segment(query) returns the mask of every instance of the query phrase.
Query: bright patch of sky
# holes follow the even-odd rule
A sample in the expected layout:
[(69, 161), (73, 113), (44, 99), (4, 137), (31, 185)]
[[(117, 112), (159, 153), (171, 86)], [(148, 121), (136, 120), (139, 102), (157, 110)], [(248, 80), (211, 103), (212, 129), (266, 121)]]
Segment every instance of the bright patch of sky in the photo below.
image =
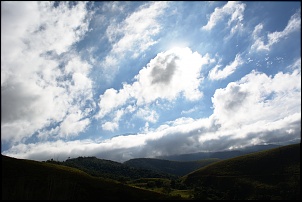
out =
[(301, 2), (197, 2), (186, 1), (178, 2), (145, 1), (128, 2), (1, 2), (1, 153), (13, 157), (38, 160), (56, 159), (65, 161), (68, 157), (91, 156), (123, 162), (132, 158), (190, 153), (204, 151), (218, 151), (258, 144), (286, 144), (301, 138)]

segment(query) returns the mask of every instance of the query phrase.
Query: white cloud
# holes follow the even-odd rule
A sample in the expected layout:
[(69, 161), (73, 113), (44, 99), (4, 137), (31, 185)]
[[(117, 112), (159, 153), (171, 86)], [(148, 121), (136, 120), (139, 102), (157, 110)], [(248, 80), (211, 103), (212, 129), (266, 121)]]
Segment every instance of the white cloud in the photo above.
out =
[(119, 122), (121, 118), (125, 113), (125, 111), (129, 110), (129, 108), (126, 108), (126, 110), (122, 109), (121, 110), (117, 110), (115, 113), (114, 118), (112, 122), (104, 122), (106, 123), (102, 124), (102, 128), (103, 130), (112, 131), (112, 132), (118, 129), (119, 127)]
[(290, 116), (300, 111), (301, 107), (301, 75), (299, 71), (295, 70), (292, 74), (285, 74), (281, 72), (277, 74), (273, 77), (269, 77), (265, 74), (254, 71), (244, 77), (238, 82), (230, 82), (227, 87), (223, 89), (217, 89), (212, 99), (214, 110), (214, 114), (222, 125), (226, 127), (230, 126), (237, 127), (247, 126), (261, 120), (268, 120), (261, 124), (274, 122), (288, 116)]
[(159, 116), (156, 112), (155, 110), (151, 110), (147, 108), (141, 108), (137, 111), (136, 116), (138, 116), (140, 118), (152, 123), (156, 123), (159, 117)]
[(301, 30), (301, 10), (299, 10), (293, 15), (291, 17), (287, 25), (283, 31), (279, 32), (277, 31), (272, 33), (268, 33), (266, 37), (268, 42), (265, 45), (263, 37), (259, 36), (263, 28), (263, 24), (258, 24), (255, 28), (252, 35), (254, 40), (254, 42), (251, 47), (252, 50), (256, 50), (259, 51), (264, 50), (269, 51), (272, 45), (287, 37), (290, 34), (297, 31)]
[(210, 71), (209, 76), (211, 80), (218, 80), (227, 78), (227, 77), (235, 72), (237, 68), (243, 64), (243, 61), (239, 54), (237, 54), (233, 62), (226, 66), (222, 69), (223, 70), (217, 69), (221, 67), (221, 65), (217, 65)]
[(198, 107), (195, 106), (195, 107), (188, 110), (185, 110), (181, 111), (181, 114), (189, 114), (198, 110)]
[(77, 135), (79, 132), (80, 130), (81, 132), (90, 124), (90, 120), (87, 118), (82, 120), (80, 119), (84, 116), (80, 113), (73, 113), (75, 114), (70, 114), (66, 116), (66, 117), (63, 121), (60, 126), (59, 136), (62, 137), (62, 136), (65, 137)]
[(118, 123), (114, 122), (104, 122), (106, 123), (102, 124), (102, 129), (105, 130), (109, 131), (113, 131), (117, 130), (119, 126)]
[[(23, 141), (30, 137), (37, 131), (39, 138), (47, 139), (47, 136), (60, 137), (66, 137), (73, 136), (85, 130), (91, 121), (86, 117), (94, 107), (92, 96), (92, 82), (88, 77), (91, 66), (80, 59), (80, 56), (73, 52), (73, 45), (81, 39), (87, 31), (89, 18), (86, 8), (86, 3), (80, 2), (70, 7), (69, 2), (60, 2), (58, 6), (54, 7), (52, 2), (3, 2), (1, 5), (1, 49), (6, 51), (1, 51), (1, 98), (2, 96), (1, 114), (2, 118), (1, 123), (1, 140), (12, 143)], [(48, 132), (44, 129), (54, 125), (59, 125)]]
[(101, 8), (103, 12), (109, 12), (107, 11), (116, 12), (125, 12), (125, 5), (118, 1), (111, 1), (109, 2), (104, 2), (104, 3)]
[(295, 62), (287, 67), (288, 69), (295, 70), (296, 68), (296, 71), (301, 71), (301, 58), (299, 58), (295, 60)]
[(242, 3), (234, 1), (230, 1), (221, 8), (215, 8), (214, 12), (210, 15), (209, 20), (206, 25), (205, 25), (201, 28), (205, 30), (210, 30), (220, 21), (222, 21), (226, 19), (226, 17), (230, 17), (228, 21), (228, 27), (230, 27), (233, 23), (234, 22), (236, 23), (232, 29), (232, 34), (234, 33), (237, 28), (238, 30), (240, 26), (241, 28), (241, 22), (243, 19), (243, 15), (245, 8), (246, 5)]
[(264, 50), (269, 50), (267, 46), (265, 46), (263, 41), (263, 37), (259, 37), (260, 34), (263, 29), (263, 24), (261, 23), (259, 24), (255, 27), (252, 35), (254, 40), (254, 44), (251, 47), (251, 49)]
[[(99, 107), (100, 107), (100, 111), (96, 118), (102, 118), (113, 110), (126, 104), (130, 100), (138, 106), (140, 106), (154, 102), (158, 99), (163, 99), (171, 101), (182, 95), (188, 100), (192, 101), (202, 98), (202, 93), (198, 88), (202, 79), (200, 73), (202, 66), (210, 62), (211, 59), (206, 54), (203, 58), (198, 52), (193, 52), (188, 48), (175, 48), (159, 54), (146, 65), (135, 77), (135, 81), (132, 85), (128, 84), (124, 84), (122, 89), (118, 91), (114, 89), (107, 89), (104, 94), (100, 96)], [(155, 121), (154, 117), (149, 120)]]
[(143, 52), (156, 43), (158, 42), (152, 38), (157, 35), (162, 28), (158, 20), (158, 18), (164, 13), (164, 9), (168, 6), (168, 2), (163, 2), (154, 2), (148, 3), (140, 7), (123, 21), (117, 24), (115, 20), (107, 27), (106, 33), (109, 40), (112, 44), (112, 49), (109, 53), (104, 60), (104, 66), (108, 68), (109, 66), (112, 72), (115, 66), (118, 65), (118, 61), (122, 59), (128, 53), (130, 53), (132, 57), (136, 58)]
[(123, 89), (122, 89), (118, 91), (112, 88), (106, 90), (104, 94), (102, 95), (100, 95), (100, 99), (99, 104), (100, 110), (96, 118), (101, 118), (103, 117), (114, 109), (123, 105), (124, 105), (129, 98), (130, 96), (129, 92), (126, 90), (130, 89), (127, 87), (130, 85), (126, 84), (125, 84)]

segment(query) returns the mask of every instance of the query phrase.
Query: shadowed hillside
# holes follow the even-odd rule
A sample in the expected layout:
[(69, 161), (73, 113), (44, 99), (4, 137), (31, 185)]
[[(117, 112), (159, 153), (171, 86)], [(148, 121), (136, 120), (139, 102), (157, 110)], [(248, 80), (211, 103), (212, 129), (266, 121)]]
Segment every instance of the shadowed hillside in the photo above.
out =
[(187, 186), (195, 187), (195, 199), (265, 199), (300, 199), (300, 144), (295, 144), (259, 152), (217, 162), (202, 168), (183, 177), (183, 181)]
[(30, 200), (41, 199), (54, 200), (58, 199), (73, 200), (103, 200), (112, 199), (135, 200), (148, 199), (152, 200), (167, 199), (173, 199), (173, 197), (158, 193), (133, 187), (122, 184), (115, 181), (102, 178), (93, 177), (80, 170), (64, 166), (29, 160), (16, 159), (2, 155), (2, 200), (9, 199)]

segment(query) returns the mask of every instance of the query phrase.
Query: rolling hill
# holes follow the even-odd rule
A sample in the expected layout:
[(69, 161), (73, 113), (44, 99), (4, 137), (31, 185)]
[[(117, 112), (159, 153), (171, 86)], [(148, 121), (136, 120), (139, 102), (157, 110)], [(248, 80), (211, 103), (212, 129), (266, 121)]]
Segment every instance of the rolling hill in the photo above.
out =
[(220, 161), (209, 165), (195, 171), (183, 177), (182, 179), (185, 184), (194, 188), (196, 199), (223, 199), (230, 200), (237, 199), (241, 200), (252, 199), (260, 200), (275, 199), (287, 200), (294, 199), (300, 199), (300, 144), (295, 144), (281, 147), (258, 152)]
[(106, 200), (110, 199), (123, 200), (149, 200), (172, 199), (179, 199), (179, 197), (175, 197), (147, 190), (129, 186), (116, 181), (98, 177), (94, 177), (84, 172), (77, 169), (65, 166), (30, 160), (17, 159), (1, 155), (2, 167), (2, 200), (66, 200)]

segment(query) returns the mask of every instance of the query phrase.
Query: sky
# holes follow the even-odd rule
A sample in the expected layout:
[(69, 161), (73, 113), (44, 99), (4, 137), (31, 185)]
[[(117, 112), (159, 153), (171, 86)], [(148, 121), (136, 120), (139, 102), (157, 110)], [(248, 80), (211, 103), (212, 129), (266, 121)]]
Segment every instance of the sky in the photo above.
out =
[(154, 1), (56, 2), (1, 2), (1, 154), (13, 157), (42, 161), (52, 159), (63, 161), (70, 157), (89, 156), (121, 162), (134, 158), (152, 158), (171, 155), (201, 152), (209, 152), (238, 149), (248, 146), (263, 144), (276, 144), (285, 145), (295, 141), (301, 142), (301, 1), (272, 2), (250, 1), (245, 2), (195, 1)]

